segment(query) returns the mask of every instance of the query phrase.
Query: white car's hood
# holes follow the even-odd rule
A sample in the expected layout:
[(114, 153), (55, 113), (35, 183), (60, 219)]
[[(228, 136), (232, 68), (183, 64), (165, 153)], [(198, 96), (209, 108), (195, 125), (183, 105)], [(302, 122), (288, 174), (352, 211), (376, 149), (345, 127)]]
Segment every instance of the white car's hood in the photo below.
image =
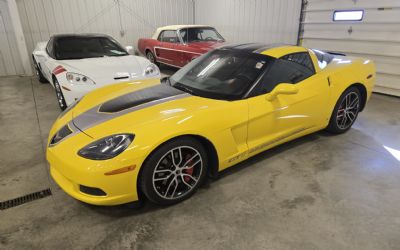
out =
[(122, 81), (126, 81), (140, 79), (144, 78), (143, 74), (145, 65), (143, 65), (147, 62), (142, 62), (142, 58), (138, 58), (132, 55), (126, 55), (128, 56), (113, 57), (109, 57), (89, 58), (74, 60), (63, 60), (61, 63), (68, 67), (68, 71), (76, 71), (72, 73), (77, 73), (82, 74), (88, 77), (94, 81), (98, 85), (109, 84), (115, 82)]

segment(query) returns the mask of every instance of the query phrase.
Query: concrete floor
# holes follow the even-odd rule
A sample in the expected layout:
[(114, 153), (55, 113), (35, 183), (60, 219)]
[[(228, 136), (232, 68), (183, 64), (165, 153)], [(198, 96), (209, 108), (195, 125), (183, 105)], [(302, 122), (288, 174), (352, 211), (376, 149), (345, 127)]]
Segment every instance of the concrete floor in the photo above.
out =
[(332, 136), (322, 132), (316, 133), (266, 152), (247, 161), (224, 173), (220, 179), (209, 183), (202, 188), (190, 199), (178, 205), (162, 208), (147, 203), (143, 209), (133, 209), (126, 206), (108, 207), (97, 207), (84, 204), (70, 197), (58, 188), (49, 177), (43, 149), (51, 125), (59, 113), (53, 88), (48, 84), (41, 84), (35, 79), (24, 77), (0, 78), (0, 201), (6, 200), (50, 187), (54, 195), (16, 207), (0, 211), (0, 249), (82, 249), (86, 248), (113, 249), (400, 249), (400, 99), (375, 94), (351, 131), (343, 135)]

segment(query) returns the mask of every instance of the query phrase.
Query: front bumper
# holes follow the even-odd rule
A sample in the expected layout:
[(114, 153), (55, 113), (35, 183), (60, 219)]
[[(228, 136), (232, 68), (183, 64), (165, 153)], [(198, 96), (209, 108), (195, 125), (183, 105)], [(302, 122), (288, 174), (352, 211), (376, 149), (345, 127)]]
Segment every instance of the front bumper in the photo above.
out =
[(161, 74), (156, 76), (148, 77), (140, 77), (127, 80), (114, 81), (110, 80), (103, 81), (97, 80), (99, 81), (94, 84), (72, 84), (66, 81), (67, 80), (61, 81), (60, 79), (59, 83), (63, 93), (67, 106), (68, 106), (74, 102), (75, 100), (79, 99), (84, 96), (88, 93), (96, 89), (104, 87), (108, 85), (126, 82), (133, 82), (146, 80), (156, 78), (161, 78)]
[[(62, 189), (71, 196), (86, 203), (97, 205), (115, 205), (122, 204), (138, 200), (137, 183), (138, 174), (142, 161), (138, 159), (136, 162), (129, 161), (129, 165), (136, 165), (135, 169), (128, 172), (112, 175), (105, 175), (105, 173), (126, 166), (126, 161), (111, 160), (101, 161), (93, 161), (82, 158), (77, 155), (74, 158), (61, 156), (52, 148), (47, 150), (47, 159), (49, 163), (51, 176)], [(81, 186), (90, 187), (104, 191), (105, 195), (91, 195), (82, 191)]]

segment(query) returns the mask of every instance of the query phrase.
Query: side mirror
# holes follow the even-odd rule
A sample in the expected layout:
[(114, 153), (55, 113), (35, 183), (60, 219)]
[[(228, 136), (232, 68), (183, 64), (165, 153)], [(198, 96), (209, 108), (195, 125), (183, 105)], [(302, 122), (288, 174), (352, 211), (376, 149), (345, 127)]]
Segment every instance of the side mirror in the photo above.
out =
[(298, 93), (299, 90), (296, 85), (287, 83), (280, 83), (274, 88), (266, 98), (269, 101), (273, 101), (279, 95), (292, 95)]
[(134, 47), (132, 46), (126, 46), (125, 48), (127, 52), (131, 55), (134, 55), (135, 51), (134, 52)]

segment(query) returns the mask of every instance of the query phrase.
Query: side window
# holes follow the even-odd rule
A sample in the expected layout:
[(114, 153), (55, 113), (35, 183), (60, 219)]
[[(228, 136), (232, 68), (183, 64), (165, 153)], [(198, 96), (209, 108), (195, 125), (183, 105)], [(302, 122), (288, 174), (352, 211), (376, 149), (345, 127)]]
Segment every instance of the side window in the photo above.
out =
[(51, 38), (47, 44), (46, 49), (47, 54), (51, 57), (54, 58), (54, 47), (53, 38)]
[(285, 60), (297, 63), (305, 67), (307, 69), (304, 69), (305, 73), (308, 69), (309, 70), (309, 74), (311, 75), (315, 73), (315, 69), (314, 68), (313, 63), (310, 56), (308, 52), (301, 52), (299, 53), (295, 53), (291, 54), (281, 57), (282, 60)]
[(175, 30), (165, 30), (160, 33), (158, 40), (164, 42), (175, 43), (179, 43), (179, 39), (178, 38)]
[(290, 83), (295, 84), (313, 75), (314, 71), (303, 65), (294, 61), (282, 59), (276, 59), (275, 61), (264, 74), (250, 96), (254, 96), (268, 93), (272, 91), (278, 84), (283, 83)]

